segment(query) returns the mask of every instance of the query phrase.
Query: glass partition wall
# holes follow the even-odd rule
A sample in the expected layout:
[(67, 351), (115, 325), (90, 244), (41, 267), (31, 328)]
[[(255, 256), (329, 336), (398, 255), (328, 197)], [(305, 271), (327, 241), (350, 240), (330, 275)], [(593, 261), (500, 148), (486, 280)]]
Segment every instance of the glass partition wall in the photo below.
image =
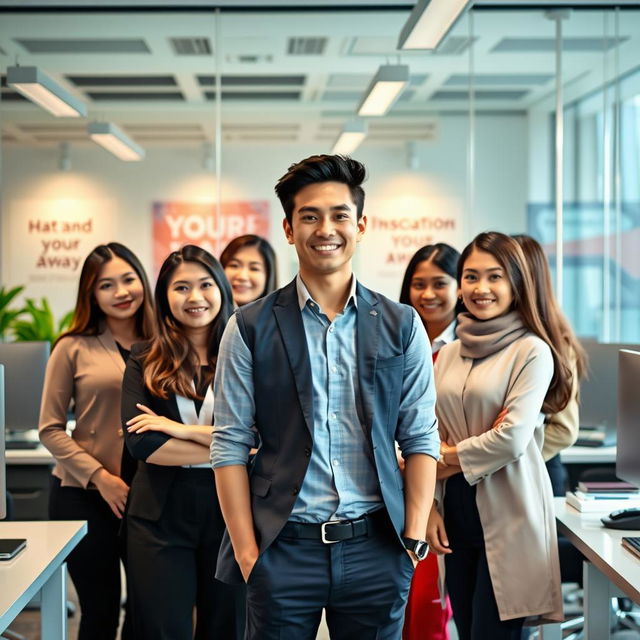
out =
[[(80, 263), (92, 246), (111, 239), (130, 244), (153, 276), (165, 253), (184, 242), (196, 242), (218, 254), (228, 239), (245, 232), (268, 236), (278, 253), (281, 284), (295, 274), (295, 255), (281, 234), (281, 209), (272, 187), (290, 164), (314, 153), (331, 153), (341, 131), (355, 119), (365, 120), (366, 136), (352, 154), (367, 164), (367, 231), (355, 267), (363, 282), (397, 299), (404, 267), (415, 250), (428, 242), (446, 241), (460, 248), (482, 229), (530, 233), (544, 244), (555, 270), (556, 238), (562, 242), (563, 306), (579, 334), (610, 341), (640, 341), (639, 189), (640, 141), (640, 11), (628, 7), (569, 11), (562, 17), (561, 80), (563, 111), (563, 222), (560, 235), (556, 229), (556, 17), (542, 8), (490, 7), (479, 2), (458, 21), (436, 52), (398, 52), (395, 44), (410, 11), (392, 2), (375, 7), (252, 10), (146, 11), (1, 11), (0, 18), (2, 233), (1, 285), (24, 285), (27, 298), (48, 297), (58, 317), (72, 306)], [(38, 67), (87, 109), (81, 117), (55, 117), (7, 84), (9, 67)], [(409, 65), (409, 79), (397, 101), (384, 116), (359, 118), (357, 109), (380, 65)], [(95, 142), (99, 124), (145, 153), (142, 159), (126, 162)]]

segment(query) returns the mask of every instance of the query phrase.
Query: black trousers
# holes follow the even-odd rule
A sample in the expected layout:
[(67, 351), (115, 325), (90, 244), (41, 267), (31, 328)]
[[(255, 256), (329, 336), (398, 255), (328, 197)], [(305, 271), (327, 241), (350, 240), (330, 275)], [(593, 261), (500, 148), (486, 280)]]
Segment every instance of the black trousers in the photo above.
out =
[[(244, 631), (245, 605), (245, 587), (222, 584), (214, 578), (218, 552), (225, 526), (216, 495), (215, 484), (211, 469), (180, 469), (171, 487), (160, 520), (152, 521), (127, 514), (127, 529), (128, 585), (135, 640), (226, 640), (240, 639)], [(195, 610), (195, 636), (193, 630), (194, 606)], [(132, 490), (136, 490), (134, 478)]]
[(461, 473), (448, 478), (444, 502), (445, 516), (445, 526), (452, 553), (445, 556), (446, 570), (446, 583), (452, 606), (454, 619), (460, 640), (520, 640), (524, 617), (505, 621), (500, 620), (488, 567), (482, 527), (475, 499), (476, 489), (468, 484)]
[(88, 533), (67, 558), (68, 570), (78, 595), (81, 615), (78, 636), (78, 640), (115, 640), (117, 632), (120, 612), (121, 592), (120, 563), (123, 549), (118, 534), (120, 522), (97, 491), (71, 487), (62, 487), (59, 479), (52, 475), (49, 507), (50, 519), (55, 520), (88, 520)]
[(248, 618), (246, 640), (315, 640), (323, 609), (332, 640), (400, 640), (406, 602), (414, 566), (399, 541), (385, 512), (381, 515), (382, 525), (374, 532), (333, 544), (325, 544), (320, 540), (289, 537), (283, 532), (260, 556), (247, 581)]

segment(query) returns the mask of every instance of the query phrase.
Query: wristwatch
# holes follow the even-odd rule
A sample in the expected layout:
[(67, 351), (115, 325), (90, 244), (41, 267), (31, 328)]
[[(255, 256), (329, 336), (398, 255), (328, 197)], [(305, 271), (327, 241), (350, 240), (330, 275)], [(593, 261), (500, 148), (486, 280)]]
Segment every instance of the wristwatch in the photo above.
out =
[(407, 550), (412, 551), (418, 560), (421, 561), (425, 559), (427, 555), (429, 547), (427, 542), (423, 540), (419, 540), (406, 537), (402, 538), (405, 547)]

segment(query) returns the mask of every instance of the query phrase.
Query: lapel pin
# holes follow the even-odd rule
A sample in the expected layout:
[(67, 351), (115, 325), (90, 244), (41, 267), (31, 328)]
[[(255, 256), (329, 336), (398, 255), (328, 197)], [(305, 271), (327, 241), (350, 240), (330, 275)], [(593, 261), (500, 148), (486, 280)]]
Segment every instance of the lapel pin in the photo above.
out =
[(372, 310), (369, 312), (371, 316), (375, 316), (374, 317), (378, 315), (377, 311), (373, 310)]

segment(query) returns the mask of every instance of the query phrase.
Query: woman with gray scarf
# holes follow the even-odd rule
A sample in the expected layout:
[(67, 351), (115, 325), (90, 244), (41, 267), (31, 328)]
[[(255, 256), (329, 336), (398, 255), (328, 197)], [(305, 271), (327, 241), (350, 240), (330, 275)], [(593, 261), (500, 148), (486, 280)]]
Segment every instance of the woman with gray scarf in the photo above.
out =
[(442, 445), (437, 496), (430, 516), (427, 537), (432, 550), (440, 554), (460, 640), (519, 640), (524, 621), (537, 623), (562, 620), (562, 602), (552, 490), (542, 456), (544, 414), (562, 409), (571, 396), (571, 373), (554, 347), (557, 327), (543, 325), (537, 310), (534, 282), (519, 243), (502, 233), (481, 233), (462, 253), (457, 274), (461, 295), (468, 312), (458, 315), (457, 340), (444, 347), (436, 364), (437, 410)]

